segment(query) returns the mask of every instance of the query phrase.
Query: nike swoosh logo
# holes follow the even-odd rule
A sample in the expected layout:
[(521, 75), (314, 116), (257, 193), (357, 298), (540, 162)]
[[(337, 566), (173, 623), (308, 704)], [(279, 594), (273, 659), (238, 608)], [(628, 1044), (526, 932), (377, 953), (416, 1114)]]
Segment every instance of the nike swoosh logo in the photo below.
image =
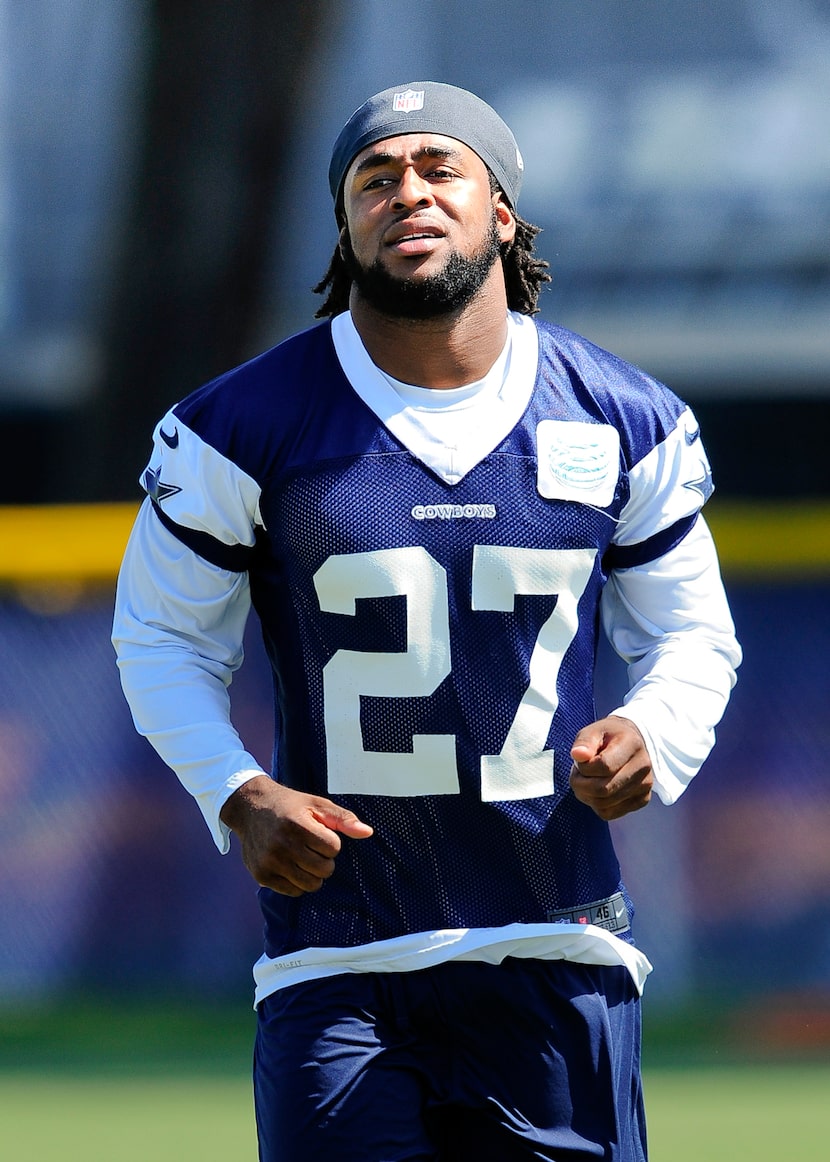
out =
[(178, 429), (174, 428), (173, 435), (168, 435), (161, 427), (159, 434), (164, 443), (170, 448), (173, 449), (177, 448), (179, 441), (179, 436)]

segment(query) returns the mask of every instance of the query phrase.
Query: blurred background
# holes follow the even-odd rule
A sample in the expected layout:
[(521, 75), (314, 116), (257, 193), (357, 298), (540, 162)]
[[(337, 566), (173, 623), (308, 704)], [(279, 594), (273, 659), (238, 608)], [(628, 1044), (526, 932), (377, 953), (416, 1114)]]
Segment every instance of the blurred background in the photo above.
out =
[[(830, 1049), (830, 706), (830, 0), (554, 0), (422, 0), (416, 7), (393, 0), (26, 0), (0, 0), (0, 882), (0, 1006), (51, 1004), (64, 995), (246, 997), (261, 935), (253, 889), (235, 852), (222, 860), (188, 797), (131, 728), (108, 640), (115, 570), (135, 506), (153, 424), (172, 403), (206, 380), (311, 322), (317, 301), (309, 288), (322, 276), (337, 239), (326, 181), (329, 148), (345, 118), (370, 94), (391, 84), (436, 78), (474, 89), (512, 125), (527, 163), (520, 211), (543, 228), (538, 247), (554, 273), (541, 315), (570, 326), (663, 379), (691, 403), (700, 418), (718, 489), (711, 514), (746, 660), (713, 757), (676, 808), (655, 806), (615, 828), (627, 878), (639, 907), (636, 934), (657, 968), (648, 987), (653, 1012), (726, 1011), (720, 1030), (747, 1044), (824, 1053)], [(234, 686), (235, 719), (250, 748), (269, 764), (272, 696), (254, 626), (246, 665)], [(598, 697), (611, 700), (621, 675), (606, 659)]]

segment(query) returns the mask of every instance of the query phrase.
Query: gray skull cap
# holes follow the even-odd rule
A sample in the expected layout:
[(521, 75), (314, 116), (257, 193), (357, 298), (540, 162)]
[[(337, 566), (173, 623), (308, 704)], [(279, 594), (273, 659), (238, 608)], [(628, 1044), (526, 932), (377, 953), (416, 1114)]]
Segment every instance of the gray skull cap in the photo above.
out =
[(523, 161), (513, 133), (491, 106), (469, 91), (441, 82), (419, 81), (391, 87), (371, 97), (353, 113), (342, 129), (334, 145), (329, 168), (329, 182), (332, 195), (337, 205), (347, 170), (358, 153), (379, 140), (414, 133), (435, 133), (453, 138), (470, 147), (491, 170), (511, 205), (515, 209), (522, 181)]

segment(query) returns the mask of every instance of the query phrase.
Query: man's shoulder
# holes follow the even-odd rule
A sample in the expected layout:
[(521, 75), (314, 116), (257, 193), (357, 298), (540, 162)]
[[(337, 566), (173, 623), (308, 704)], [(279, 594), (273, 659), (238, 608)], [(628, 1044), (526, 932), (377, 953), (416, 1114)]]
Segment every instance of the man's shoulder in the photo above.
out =
[(315, 408), (323, 395), (336, 392), (340, 383), (337, 360), (331, 340), (330, 327), (326, 322), (297, 333), (210, 381), (189, 394), (173, 407), (172, 414), (202, 441), (258, 479), (291, 434), (301, 428), (309, 411)]
[(646, 372), (637, 366), (586, 337), (562, 325), (542, 320), (536, 318), (535, 323), (539, 333), (540, 351), (549, 358), (559, 358), (590, 371), (601, 369), (636, 380), (642, 380), (656, 385), (656, 380)]
[(586, 391), (605, 408), (614, 413), (642, 410), (663, 412), (674, 418), (687, 406), (670, 388), (643, 369), (578, 333), (563, 326), (540, 320), (534, 320), (539, 334), (540, 362), (545, 362), (554, 370), (564, 370), (575, 388)]
[(334, 355), (331, 340), (330, 324), (326, 322), (313, 326), (294, 334), (214, 378), (189, 395), (186, 400), (194, 400), (220, 394), (229, 391), (235, 395), (241, 391), (255, 395), (261, 388), (271, 393), (295, 373), (300, 372), (311, 361), (318, 361)]
[(260, 415), (273, 415), (277, 410), (285, 420), (294, 407), (300, 406), (307, 397), (307, 390), (298, 390), (298, 385), (319, 384), (330, 381), (336, 372), (337, 363), (331, 339), (330, 327), (327, 323), (315, 326), (291, 336), (205, 383), (180, 400), (173, 409), (182, 422), (198, 425), (201, 417), (227, 417), (243, 415), (256, 424)]
[(688, 405), (667, 386), (646, 372), (579, 334), (564, 327), (538, 320), (541, 382), (547, 380), (554, 406), (571, 407), (591, 422), (602, 422), (611, 426), (619, 433), (623, 458), (630, 465), (636, 464), (680, 426), (687, 427), (694, 421), (680, 421), (684, 415), (690, 415)]

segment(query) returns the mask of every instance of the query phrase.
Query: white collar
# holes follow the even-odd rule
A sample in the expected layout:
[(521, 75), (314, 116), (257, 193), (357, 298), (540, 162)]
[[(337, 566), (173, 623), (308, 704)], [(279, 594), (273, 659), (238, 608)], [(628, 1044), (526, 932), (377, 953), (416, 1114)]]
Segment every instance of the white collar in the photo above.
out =
[(513, 328), (508, 326), (505, 343), (496, 361), (484, 377), (470, 383), (454, 388), (437, 390), (401, 381), (391, 376), (380, 368), (381, 373), (393, 388), (406, 406), (417, 409), (438, 410), (453, 410), (465, 408), (484, 394), (497, 395), (502, 391), (509, 370), (512, 345)]
[(529, 403), (536, 378), (538, 359), (538, 333), (530, 316), (508, 313), (508, 341), (490, 373), (481, 381), (461, 389), (461, 399), (447, 397), (443, 390), (425, 398), (424, 393), (432, 390), (403, 384), (398, 386), (373, 363), (360, 338), (348, 311), (332, 319), (332, 337), (337, 357), (350, 385), (390, 432), (415, 456), (451, 485), (457, 483), (498, 446), (517, 423)]

